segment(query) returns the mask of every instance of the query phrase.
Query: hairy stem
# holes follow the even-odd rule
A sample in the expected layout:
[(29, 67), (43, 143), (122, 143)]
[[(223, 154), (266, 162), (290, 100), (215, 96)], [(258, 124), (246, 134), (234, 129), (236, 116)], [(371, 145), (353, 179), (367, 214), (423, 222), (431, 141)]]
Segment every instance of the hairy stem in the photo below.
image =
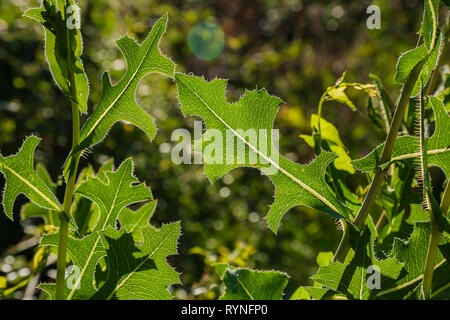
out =
[[(439, 225), (432, 211), (430, 215), (431, 221), (431, 231), (426, 260), (424, 274), (422, 281), (423, 298), (427, 300), (431, 298), (432, 282), (435, 264), (436, 259), (438, 251), (438, 246), (442, 232), (439, 228)], [(440, 206), (441, 212), (445, 217), (448, 211), (450, 203), (450, 179), (446, 187)]]
[[(58, 246), (57, 266), (56, 289), (56, 300), (64, 300), (65, 296), (65, 273), (67, 249), (68, 226), (70, 217), (77, 171), (80, 155), (81, 154), (75, 154), (71, 156), (74, 157), (74, 169), (70, 171), (70, 176), (67, 178), (63, 204), (63, 211), (60, 217), (59, 237)], [(77, 95), (77, 91), (75, 81), (72, 60), (72, 50), (71, 50), (69, 30), (67, 28), (66, 32), (67, 54), (69, 81), (69, 85), (71, 92), (72, 122), (73, 122), (72, 135), (72, 147), (71, 151), (79, 144), (80, 122), (80, 116), (77, 103), (75, 103)], [(68, 5), (67, 1), (64, 10), (66, 15)]]
[[(384, 146), (380, 161), (381, 164), (387, 163), (390, 160), (395, 140), (402, 122), (403, 116), (408, 105), (411, 92), (419, 76), (423, 64), (426, 59), (424, 59), (414, 67), (405, 83), (391, 123), (390, 127)], [(375, 175), (372, 181), (369, 189), (365, 197), (362, 205), (353, 222), (360, 231), (364, 225), (365, 221), (375, 202), (376, 197), (378, 194), (385, 176), (385, 172), (380, 165), (375, 171)], [(334, 260), (336, 261), (343, 262), (350, 248), (349, 241), (349, 236), (344, 234), (335, 255)]]

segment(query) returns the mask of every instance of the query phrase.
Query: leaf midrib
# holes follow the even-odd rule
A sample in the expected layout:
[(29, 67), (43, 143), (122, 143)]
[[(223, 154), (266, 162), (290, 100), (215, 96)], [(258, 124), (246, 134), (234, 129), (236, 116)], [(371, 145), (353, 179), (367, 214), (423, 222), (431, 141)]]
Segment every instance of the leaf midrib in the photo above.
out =
[(4, 162), (3, 167), (8, 170), (13, 174), (20, 180), (27, 185), (34, 191), (44, 199), (54, 208), (59, 211), (60, 210), (61, 210), (60, 206), (58, 205), (50, 199), (45, 195), (38, 189), (19, 174), (14, 170), (10, 167), (5, 164)]

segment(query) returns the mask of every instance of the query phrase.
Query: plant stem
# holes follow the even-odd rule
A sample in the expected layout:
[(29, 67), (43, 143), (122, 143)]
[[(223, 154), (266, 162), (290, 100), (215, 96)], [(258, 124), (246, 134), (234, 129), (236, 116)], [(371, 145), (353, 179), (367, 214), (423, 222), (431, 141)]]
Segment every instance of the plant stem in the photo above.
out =
[[(423, 64), (426, 59), (424, 59), (414, 67), (405, 83), (390, 126), (389, 130), (383, 149), (380, 161), (380, 166), (377, 167), (373, 180), (353, 223), (360, 231), (364, 225), (365, 221), (375, 202), (376, 197), (380, 189), (385, 176), (385, 172), (381, 165), (386, 163), (390, 160), (395, 141), (407, 106), (408, 106), (411, 92), (420, 74)], [(334, 260), (335, 261), (343, 262), (350, 248), (349, 240), (349, 236), (344, 234), (335, 255)]]
[[(79, 153), (72, 155), (74, 165), (73, 170), (69, 170), (70, 176), (66, 178), (66, 185), (63, 204), (63, 211), (59, 218), (60, 222), (59, 231), (58, 251), (57, 262), (56, 293), (56, 300), (64, 300), (65, 296), (65, 270), (66, 264), (67, 244), (69, 217), (70, 217), (77, 171), (80, 155)], [(72, 151), (79, 144), (80, 116), (78, 106), (74, 101), (76, 101), (77, 94), (72, 61), (72, 51), (70, 41), (69, 31), (67, 28), (66, 33), (67, 55), (67, 63), (69, 78), (69, 86), (71, 91), (70, 100), (71, 98), (72, 118), (73, 125), (72, 130)], [(66, 1), (66, 5), (64, 9), (65, 13), (68, 5)]]
[[(67, 182), (65, 192), (63, 206), (63, 211), (64, 215), (60, 215), (59, 239), (58, 246), (57, 274), (56, 283), (56, 300), (64, 300), (65, 284), (65, 278), (66, 256), (67, 248), (68, 226), (68, 217), (70, 217), (75, 183), (76, 179), (76, 175), (79, 159), (79, 154), (74, 155), (75, 169), (72, 173)], [(73, 126), (73, 135), (72, 150), (78, 145), (79, 137), (79, 128), (80, 118), (78, 108), (76, 105), (72, 104)]]
[[(434, 270), (435, 263), (438, 251), (438, 245), (440, 240), (441, 232), (438, 223), (435, 218), (435, 217), (432, 211), (430, 215), (431, 225), (431, 231), (426, 260), (423, 279), (422, 280), (422, 292), (424, 300), (429, 300), (431, 297), (432, 282)], [(440, 207), (441, 208), (441, 212), (445, 217), (449, 208), (450, 202), (450, 179), (446, 186)]]

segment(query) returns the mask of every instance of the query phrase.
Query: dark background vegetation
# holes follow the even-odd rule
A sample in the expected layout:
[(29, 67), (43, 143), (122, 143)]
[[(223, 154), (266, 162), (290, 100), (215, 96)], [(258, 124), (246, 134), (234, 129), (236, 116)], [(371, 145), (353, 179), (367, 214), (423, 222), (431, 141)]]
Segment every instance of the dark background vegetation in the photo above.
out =
[[(103, 70), (110, 70), (113, 79), (118, 80), (123, 74), (125, 65), (121, 53), (113, 41), (126, 33), (142, 41), (155, 20), (167, 11), (169, 15), (168, 33), (162, 39), (161, 48), (177, 65), (177, 70), (202, 75), (209, 79), (217, 77), (229, 79), (228, 100), (235, 101), (245, 90), (265, 87), (272, 94), (280, 97), (287, 103), (281, 106), (275, 125), (281, 132), (281, 153), (302, 164), (313, 159), (313, 152), (298, 135), (310, 133), (310, 115), (316, 112), (318, 100), (326, 87), (333, 84), (343, 71), (348, 70), (348, 81), (369, 82), (369, 73), (380, 75), (395, 99), (399, 88), (393, 82), (396, 62), (399, 54), (413, 47), (422, 16), (422, 0), (347, 1), (270, 0), (158, 1), (80, 0), (84, 46), (83, 60), (90, 83), (89, 112), (95, 108), (100, 92), (100, 78)], [(152, 221), (155, 226), (181, 219), (183, 229), (178, 256), (169, 257), (170, 262), (182, 276), (183, 286), (176, 289), (177, 298), (216, 298), (218, 278), (208, 265), (219, 261), (261, 269), (277, 269), (288, 273), (292, 278), (286, 291), (287, 297), (300, 285), (310, 284), (309, 278), (317, 269), (316, 258), (317, 252), (336, 250), (340, 235), (334, 221), (326, 215), (304, 207), (293, 208), (283, 219), (277, 236), (268, 229), (263, 218), (273, 200), (273, 188), (269, 180), (250, 168), (235, 170), (211, 186), (199, 165), (173, 165), (168, 150), (172, 130), (179, 128), (193, 129), (193, 118), (184, 119), (176, 99), (176, 87), (171, 80), (158, 75), (149, 75), (142, 81), (137, 93), (137, 101), (156, 121), (160, 132), (151, 144), (140, 130), (126, 124), (116, 124), (105, 141), (83, 160), (81, 166), (89, 162), (97, 169), (108, 157), (114, 157), (117, 166), (130, 155), (135, 159), (137, 177), (151, 186), (159, 204)], [(0, 5), (0, 148), (3, 155), (15, 153), (27, 135), (34, 133), (44, 138), (38, 148), (35, 161), (45, 164), (54, 179), (58, 180), (71, 140), (71, 113), (67, 98), (58, 90), (49, 72), (43, 49), (43, 30), (39, 24), (21, 16), (27, 7), (40, 5), (38, 0), (1, 0)], [(324, 117), (335, 124), (353, 159), (365, 154), (385, 138), (369, 121), (367, 114), (367, 96), (350, 92), (359, 111), (355, 112), (335, 102), (325, 105)], [(0, 275), (7, 275), (11, 284), (17, 283), (27, 270), (33, 247), (23, 251), (23, 241), (36, 238), (38, 221), (19, 222), (18, 213), (26, 199), (22, 195), (17, 202), (15, 222), (10, 221), (0, 212)], [(199, 60), (192, 52), (187, 42), (189, 31), (197, 24), (205, 21), (219, 24), (225, 35), (225, 48), (218, 57), (210, 61)], [(369, 30), (366, 26), (366, 8), (373, 3), (381, 6), (381, 30)], [(21, 298), (20, 292), (14, 297)]]

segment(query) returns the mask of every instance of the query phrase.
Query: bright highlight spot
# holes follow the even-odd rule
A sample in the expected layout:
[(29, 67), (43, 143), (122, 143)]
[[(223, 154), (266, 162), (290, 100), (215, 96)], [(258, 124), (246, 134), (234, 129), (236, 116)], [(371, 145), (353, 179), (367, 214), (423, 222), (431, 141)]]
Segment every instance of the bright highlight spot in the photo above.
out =
[(188, 45), (193, 53), (201, 60), (211, 60), (215, 58), (223, 51), (225, 40), (225, 35), (218, 24), (206, 22), (203, 22), (196, 25), (190, 32), (188, 38)]

